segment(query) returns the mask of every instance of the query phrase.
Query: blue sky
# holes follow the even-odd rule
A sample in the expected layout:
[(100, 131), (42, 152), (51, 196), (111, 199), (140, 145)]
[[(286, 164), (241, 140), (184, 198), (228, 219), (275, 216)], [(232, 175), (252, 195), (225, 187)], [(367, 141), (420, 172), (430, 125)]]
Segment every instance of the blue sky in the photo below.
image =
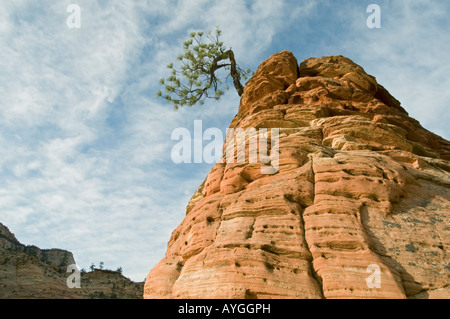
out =
[[(213, 29), (219, 24), (226, 47), (232, 47), (241, 67), (254, 69), (272, 54), (284, 50), (291, 50), (300, 62), (306, 58), (339, 54), (349, 57), (378, 79), (425, 128), (449, 139), (450, 69), (450, 23), (447, 16), (450, 6), (449, 1), (384, 1), (236, 0), (222, 1), (200, 0), (105, 1), (83, 0), (2, 0), (0, 4), (0, 156), (0, 221), (9, 227), (21, 242), (45, 248), (63, 248), (73, 252), (78, 265), (87, 269), (91, 263), (104, 262), (107, 269), (122, 267), (125, 275), (136, 281), (142, 281), (151, 268), (163, 257), (171, 233), (183, 219), (188, 201), (213, 166), (206, 164), (174, 164), (171, 159), (171, 132), (178, 127), (192, 128), (195, 120), (203, 120), (204, 128), (217, 127), (225, 131), (238, 109), (239, 99), (231, 89), (220, 102), (209, 102), (202, 106), (175, 111), (156, 96), (159, 79), (167, 75), (166, 65), (182, 53), (182, 43), (192, 31)], [(366, 8), (373, 2), (381, 7), (382, 29), (368, 29)], [(81, 29), (68, 29), (66, 7), (73, 2), (81, 7)]]

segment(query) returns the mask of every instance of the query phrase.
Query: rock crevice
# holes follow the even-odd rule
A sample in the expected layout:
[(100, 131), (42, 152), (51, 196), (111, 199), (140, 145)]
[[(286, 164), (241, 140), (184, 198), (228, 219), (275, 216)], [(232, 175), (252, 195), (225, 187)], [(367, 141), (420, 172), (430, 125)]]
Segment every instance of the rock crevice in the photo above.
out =
[[(311, 256), (310, 263), (311, 274), (314, 279), (316, 280), (317, 284), (317, 285), (320, 290), (321, 295), (324, 296), (323, 285), (323, 280), (322, 278), (316, 270), (314, 266), (314, 257), (310, 249), (310, 245), (308, 241), (308, 237), (306, 235), (306, 231), (307, 227), (305, 223), (304, 215), (305, 209), (302, 209), (300, 216), (300, 221), (303, 234), (303, 236), (305, 239), (306, 248)], [(315, 200), (315, 185), (316, 187), (314, 169), (313, 170), (314, 165), (314, 157), (311, 156), (309, 159), (310, 161), (311, 179), (313, 184), (312, 191), (312, 201), (314, 204)]]

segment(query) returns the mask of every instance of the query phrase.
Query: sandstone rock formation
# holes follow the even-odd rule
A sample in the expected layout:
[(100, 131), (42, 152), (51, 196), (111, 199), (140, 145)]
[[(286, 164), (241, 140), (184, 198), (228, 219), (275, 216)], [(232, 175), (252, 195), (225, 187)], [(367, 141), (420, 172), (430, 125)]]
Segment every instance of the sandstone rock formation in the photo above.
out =
[[(236, 116), (230, 128), (280, 128), (278, 173), (264, 176), (259, 172), (262, 164), (218, 162), (188, 204), (186, 217), (170, 238), (166, 255), (149, 273), (144, 290), (144, 298), (450, 298), (450, 260), (448, 254), (450, 244), (450, 143), (425, 129), (404, 110), (398, 101), (359, 66), (344, 56), (332, 56), (305, 60), (300, 65), (290, 52), (284, 51), (274, 55), (261, 64), (254, 76), (247, 84)], [(379, 269), (380, 289), (367, 283), (374, 278), (373, 265)], [(249, 137), (247, 143), (257, 143)]]
[(67, 266), (75, 263), (72, 253), (61, 249), (42, 250), (35, 246), (26, 246), (20, 243), (7, 227), (0, 223), (0, 299), (109, 299), (113, 298), (126, 299), (142, 299), (143, 283), (136, 283), (114, 271), (96, 269), (91, 272), (81, 273), (81, 289), (68, 289), (67, 284), (67, 278), (72, 273), (67, 273)]

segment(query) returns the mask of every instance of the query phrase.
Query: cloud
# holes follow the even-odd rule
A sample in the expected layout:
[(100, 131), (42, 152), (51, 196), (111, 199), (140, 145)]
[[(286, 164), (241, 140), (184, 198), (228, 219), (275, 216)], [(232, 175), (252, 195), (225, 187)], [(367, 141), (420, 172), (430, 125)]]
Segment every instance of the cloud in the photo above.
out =
[[(108, 133), (115, 129), (106, 123), (113, 103), (127, 84), (129, 67), (135, 59), (143, 44), (137, 17), (137, 8), (117, 0), (104, 7), (97, 2), (80, 1), (82, 12), (82, 29), (68, 29), (65, 23), (67, 2), (46, 1), (35, 5), (23, 1), (5, 4), (1, 10), (1, 16), (6, 18), (0, 29), (2, 46), (0, 57), (1, 74), (0, 143), (3, 153), (0, 163), (2, 183), (0, 187), (2, 219), (26, 243), (39, 245), (44, 248), (57, 247), (75, 250), (83, 263), (89, 258), (114, 255), (114, 251), (103, 247), (113, 246), (105, 242), (104, 236), (121, 223), (129, 211), (134, 222), (140, 222), (137, 212), (150, 205), (152, 201), (142, 201), (144, 191), (134, 184), (135, 178), (143, 172), (131, 164), (127, 167), (120, 161), (125, 159), (121, 147), (111, 148)], [(127, 144), (125, 138), (121, 143)]]

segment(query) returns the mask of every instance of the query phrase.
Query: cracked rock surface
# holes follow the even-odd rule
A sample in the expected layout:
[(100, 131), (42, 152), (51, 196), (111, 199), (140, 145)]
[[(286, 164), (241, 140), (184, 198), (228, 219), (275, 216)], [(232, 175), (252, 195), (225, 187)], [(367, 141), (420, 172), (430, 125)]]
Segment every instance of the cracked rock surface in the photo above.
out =
[[(144, 289), (144, 298), (450, 298), (450, 260), (448, 254), (450, 242), (450, 143), (422, 127), (419, 122), (411, 118), (396, 99), (371, 76), (348, 58), (337, 56), (307, 59), (299, 65), (293, 54), (285, 50), (264, 61), (247, 84), (236, 116), (229, 128), (280, 128), (278, 172), (269, 176), (260, 173), (262, 164), (218, 162), (189, 202), (186, 217), (171, 236), (165, 257), (149, 272)], [(372, 273), (368, 269), (372, 264), (379, 268), (380, 288), (369, 287), (367, 279)], [(247, 148), (258, 141), (247, 136)]]

